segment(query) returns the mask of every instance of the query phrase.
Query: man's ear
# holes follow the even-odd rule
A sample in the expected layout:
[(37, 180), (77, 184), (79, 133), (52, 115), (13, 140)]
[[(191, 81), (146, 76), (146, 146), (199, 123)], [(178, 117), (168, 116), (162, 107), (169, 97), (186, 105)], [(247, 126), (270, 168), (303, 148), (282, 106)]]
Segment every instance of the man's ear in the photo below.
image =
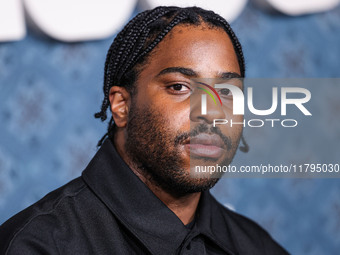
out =
[(127, 124), (129, 110), (130, 102), (130, 95), (128, 91), (123, 87), (118, 86), (114, 86), (110, 88), (109, 96), (110, 106), (113, 118), (115, 123), (117, 127), (125, 127)]

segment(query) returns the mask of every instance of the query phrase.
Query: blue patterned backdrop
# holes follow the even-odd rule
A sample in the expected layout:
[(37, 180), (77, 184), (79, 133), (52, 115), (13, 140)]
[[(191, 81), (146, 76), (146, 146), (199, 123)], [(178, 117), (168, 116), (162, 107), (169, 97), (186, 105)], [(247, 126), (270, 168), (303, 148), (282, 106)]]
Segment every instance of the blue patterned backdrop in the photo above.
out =
[[(42, 37), (29, 30), (27, 37), (20, 42), (0, 43), (0, 223), (37, 200), (50, 191), (78, 176), (96, 151), (96, 142), (105, 133), (106, 125), (93, 118), (93, 113), (99, 110), (102, 98), (101, 89), (105, 54), (113, 38), (100, 41), (66, 44)], [(260, 223), (289, 251), (294, 254), (339, 254), (340, 246), (340, 179), (222, 179), (212, 191), (218, 200)], [(295, 17), (290, 17), (278, 14), (267, 13), (249, 4), (240, 17), (232, 24), (244, 47), (248, 77), (340, 77), (340, 7), (325, 13)], [(325, 160), (323, 155), (339, 162), (339, 136), (340, 90), (338, 86), (327, 89), (327, 102), (319, 100), (314, 108), (330, 124), (330, 128), (311, 127), (290, 136), (274, 136), (260, 131), (253, 136), (246, 133), (249, 144), (258, 142), (259, 137), (265, 141), (260, 150), (254, 149), (247, 154), (238, 153), (235, 161), (257, 162), (260, 157), (264, 160), (270, 157), (270, 151), (278, 151), (289, 158), (293, 146), (305, 144), (310, 154), (303, 153), (303, 146), (298, 156), (305, 155), (306, 161), (315, 156)], [(315, 87), (312, 95), (323, 94), (325, 90)], [(302, 133), (308, 138), (297, 144)], [(323, 149), (314, 151), (318, 144), (323, 144)], [(316, 138), (320, 132), (322, 137)]]

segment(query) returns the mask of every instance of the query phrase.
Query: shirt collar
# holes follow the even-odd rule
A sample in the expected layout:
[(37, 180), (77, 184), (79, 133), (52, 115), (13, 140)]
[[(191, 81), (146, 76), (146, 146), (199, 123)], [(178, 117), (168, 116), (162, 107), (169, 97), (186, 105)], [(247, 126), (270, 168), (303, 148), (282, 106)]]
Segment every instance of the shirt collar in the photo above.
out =
[[(148, 249), (152, 254), (160, 254), (160, 251), (176, 251), (190, 231), (170, 209), (160, 200), (151, 191), (132, 171), (119, 155), (111, 141), (107, 139), (82, 174), (83, 179), (92, 190), (110, 210)], [(221, 226), (221, 222), (225, 221), (220, 209), (215, 200), (208, 191), (202, 193), (196, 220), (198, 230), (230, 254), (233, 254), (234, 247), (232, 245), (230, 234), (225, 224)]]
[(211, 241), (215, 243), (219, 246), (228, 254), (237, 254), (236, 249), (234, 245), (234, 239), (232, 235), (231, 228), (230, 220), (226, 216), (226, 212), (224, 208), (220, 205), (210, 193), (209, 191), (204, 191), (206, 192), (202, 192), (196, 217), (196, 221), (197, 227), (201, 233), (208, 237)]

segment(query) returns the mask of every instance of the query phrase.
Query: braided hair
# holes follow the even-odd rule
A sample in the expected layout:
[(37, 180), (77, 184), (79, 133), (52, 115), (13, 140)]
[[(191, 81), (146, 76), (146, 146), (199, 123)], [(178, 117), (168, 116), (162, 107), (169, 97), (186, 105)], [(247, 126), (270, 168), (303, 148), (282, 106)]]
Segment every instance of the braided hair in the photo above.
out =
[[(107, 118), (107, 110), (110, 105), (109, 98), (109, 91), (113, 85), (124, 86), (132, 96), (136, 93), (136, 88), (134, 85), (140, 69), (146, 61), (152, 51), (177, 24), (189, 24), (198, 26), (203, 22), (213, 27), (222, 28), (229, 36), (233, 45), (238, 61), (242, 78), (245, 74), (245, 66), (242, 48), (237, 37), (226, 20), (212, 11), (208, 11), (197, 7), (188, 7), (186, 8), (161, 6), (156, 8), (142, 12), (132, 19), (115, 38), (109, 49), (106, 57), (104, 75), (104, 84), (103, 88), (104, 96), (100, 112), (95, 114), (95, 118), (99, 118), (104, 122)], [(99, 147), (107, 136), (111, 135), (114, 128), (114, 122), (112, 116), (108, 125), (108, 131), (98, 143)]]

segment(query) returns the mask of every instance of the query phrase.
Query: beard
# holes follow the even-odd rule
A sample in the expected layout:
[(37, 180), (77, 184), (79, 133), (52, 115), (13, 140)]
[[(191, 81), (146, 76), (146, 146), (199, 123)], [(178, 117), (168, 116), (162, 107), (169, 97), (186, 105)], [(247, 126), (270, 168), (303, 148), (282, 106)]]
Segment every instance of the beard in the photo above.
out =
[(180, 146), (182, 146), (187, 139), (196, 135), (201, 132), (205, 132), (209, 131), (218, 134), (227, 146), (228, 150), (233, 149), (234, 151), (231, 156), (223, 160), (222, 164), (229, 164), (234, 156), (236, 149), (232, 146), (230, 138), (223, 135), (221, 131), (216, 127), (210, 127), (205, 124), (201, 124), (196, 128), (190, 132), (175, 132), (170, 130), (166, 120), (162, 114), (148, 109), (139, 110), (132, 102), (130, 110), (127, 128), (127, 137), (125, 149), (130, 159), (144, 177), (153, 184), (176, 197), (181, 197), (191, 193), (201, 192), (212, 188), (218, 181), (221, 174), (219, 176), (199, 178), (190, 175), (190, 170), (185, 168), (186, 163), (181, 154)]

